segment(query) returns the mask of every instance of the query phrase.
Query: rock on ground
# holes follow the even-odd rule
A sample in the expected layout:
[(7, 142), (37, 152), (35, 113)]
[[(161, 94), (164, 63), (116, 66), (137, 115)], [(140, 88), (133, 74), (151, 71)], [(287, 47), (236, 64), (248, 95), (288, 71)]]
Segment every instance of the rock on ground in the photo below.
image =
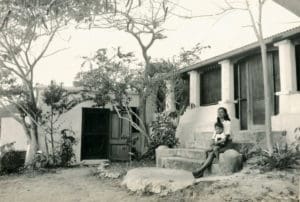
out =
[(243, 161), (242, 160), (242, 155), (238, 152), (232, 149), (229, 149), (222, 154), (221, 153), (218, 165), (219, 164), (220, 171), (225, 175), (234, 173), (240, 171), (242, 168)]
[(154, 193), (164, 195), (187, 187), (194, 184), (194, 178), (191, 172), (180, 170), (160, 168), (150, 167), (145, 167), (143, 168), (136, 168), (129, 171), (127, 173), (123, 180), (122, 185), (126, 186), (130, 190), (135, 192), (150, 193)]

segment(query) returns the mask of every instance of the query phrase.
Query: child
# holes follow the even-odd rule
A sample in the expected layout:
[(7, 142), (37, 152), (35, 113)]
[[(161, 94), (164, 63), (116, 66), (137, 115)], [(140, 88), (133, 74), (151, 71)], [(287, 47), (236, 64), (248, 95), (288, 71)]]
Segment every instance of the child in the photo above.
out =
[(212, 151), (217, 159), (219, 158), (219, 150), (224, 146), (225, 146), (227, 138), (224, 132), (224, 127), (222, 123), (218, 122), (214, 123), (215, 131), (212, 137), (212, 141), (211, 148), (210, 147), (207, 151), (206, 149), (206, 158), (207, 158), (209, 153)]
[(202, 177), (205, 169), (212, 164), (214, 158), (219, 158), (219, 154), (223, 147), (224, 148), (225, 148), (227, 141), (227, 137), (228, 137), (224, 132), (224, 127), (222, 123), (221, 122), (217, 122), (214, 124), (215, 130), (215, 131), (212, 137), (212, 143), (209, 149), (205, 151), (206, 157), (206, 159), (204, 163), (202, 164), (200, 169), (199, 170), (192, 173), (195, 178), (197, 178)]

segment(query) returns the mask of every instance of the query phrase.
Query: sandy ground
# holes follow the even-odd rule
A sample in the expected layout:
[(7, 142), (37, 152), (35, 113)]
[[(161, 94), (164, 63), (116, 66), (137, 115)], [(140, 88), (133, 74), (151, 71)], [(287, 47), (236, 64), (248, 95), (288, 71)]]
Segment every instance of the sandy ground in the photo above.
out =
[(297, 201), (299, 190), (299, 173), (290, 171), (272, 172), (260, 174), (256, 171), (244, 170), (240, 173), (231, 176), (207, 178), (201, 179), (197, 184), (190, 187), (165, 196), (146, 194), (139, 194), (128, 192), (125, 188), (120, 186), (121, 179), (101, 179), (91, 174), (91, 168), (87, 167), (79, 167), (81, 168), (64, 169), (58, 170), (54, 173), (48, 173), (40, 175), (31, 175), (25, 174), (21, 175), (3, 176), (0, 177), (0, 201), (7, 202), (33, 202), (37, 201), (42, 202), (63, 202), (67, 201), (78, 202), (82, 201), (86, 202), (97, 201), (103, 202), (136, 201), (178, 201), (182, 202), (187, 201), (281, 201)]
[(53, 202), (89, 202), (96, 201), (103, 202), (136, 201), (158, 201), (154, 196), (141, 196), (128, 193), (125, 189), (118, 186), (118, 180), (103, 180), (91, 175), (91, 168), (84, 167), (82, 168), (75, 168), (71, 169), (57, 170), (56, 173), (49, 173), (41, 175), (30, 176), (26, 175), (14, 176), (4, 176), (0, 177), (0, 201), (5, 202)]

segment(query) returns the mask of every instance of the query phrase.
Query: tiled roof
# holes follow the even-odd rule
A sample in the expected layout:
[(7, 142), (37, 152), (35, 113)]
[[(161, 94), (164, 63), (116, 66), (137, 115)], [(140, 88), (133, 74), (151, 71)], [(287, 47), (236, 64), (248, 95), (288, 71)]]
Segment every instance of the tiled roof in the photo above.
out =
[[(180, 69), (181, 74), (182, 73), (194, 70), (213, 63), (219, 62), (223, 60), (228, 59), (249, 51), (259, 48), (259, 44), (258, 42), (254, 42), (250, 44), (249, 44), (222, 54), (199, 62), (189, 66)], [(298, 35), (300, 36), (300, 26), (296, 27), (276, 34), (271, 36), (264, 39), (266, 44), (271, 44), (282, 40), (291, 38)]]

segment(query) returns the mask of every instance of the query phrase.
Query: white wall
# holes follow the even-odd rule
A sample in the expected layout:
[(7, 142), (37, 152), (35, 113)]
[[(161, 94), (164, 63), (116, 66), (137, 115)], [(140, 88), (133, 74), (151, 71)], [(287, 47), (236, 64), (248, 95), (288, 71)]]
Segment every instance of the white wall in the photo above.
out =
[[(192, 109), (187, 109), (185, 113), (181, 116), (178, 127), (176, 131), (176, 135), (179, 139), (180, 147), (189, 148), (205, 148), (209, 146), (208, 142), (211, 138), (211, 136), (214, 130), (214, 124), (217, 118), (217, 111), (219, 107), (224, 107), (228, 108), (222, 104), (215, 105), (197, 107)], [(228, 110), (229, 116), (231, 119), (233, 132), (238, 132), (238, 120), (234, 119), (234, 114)]]
[[(75, 133), (75, 137), (77, 141), (75, 148), (75, 152), (76, 160), (80, 162), (81, 148), (81, 136), (82, 114), (82, 107), (91, 107), (96, 103), (90, 102), (92, 101), (88, 101), (83, 103), (79, 104), (72, 109), (61, 116), (58, 122), (61, 126), (60, 129), (72, 129)], [(15, 141), (15, 148), (18, 150), (27, 150), (27, 141), (25, 133), (21, 124), (16, 121), (13, 118), (9, 117), (7, 118), (1, 118), (1, 122), (0, 145), (6, 143)], [(45, 146), (45, 131), (40, 128), (40, 134), (39, 139), (41, 150), (46, 151)], [(139, 101), (137, 96), (133, 96), (129, 106), (136, 107), (138, 106), (138, 101)], [(54, 137), (55, 141), (60, 141), (60, 133)], [(104, 107), (112, 110), (112, 104), (108, 104)], [(50, 144), (48, 146), (51, 153), (51, 148)], [(43, 104), (43, 108), (47, 108), (44, 106)]]
[(1, 118), (0, 145), (2, 145), (8, 143), (15, 142), (14, 146), (16, 150), (26, 150), (27, 148), (27, 139), (25, 133), (21, 124), (17, 122), (14, 118), (10, 117), (3, 117), (5, 118)]
[(288, 142), (290, 143), (294, 141), (295, 141), (295, 135), (294, 130), (298, 127), (300, 127), (300, 93), (292, 93), (294, 94), (280, 95), (280, 106), (284, 107), (284, 111), (279, 113), (278, 115), (272, 117), (272, 130), (277, 131), (286, 131), (286, 137)]

